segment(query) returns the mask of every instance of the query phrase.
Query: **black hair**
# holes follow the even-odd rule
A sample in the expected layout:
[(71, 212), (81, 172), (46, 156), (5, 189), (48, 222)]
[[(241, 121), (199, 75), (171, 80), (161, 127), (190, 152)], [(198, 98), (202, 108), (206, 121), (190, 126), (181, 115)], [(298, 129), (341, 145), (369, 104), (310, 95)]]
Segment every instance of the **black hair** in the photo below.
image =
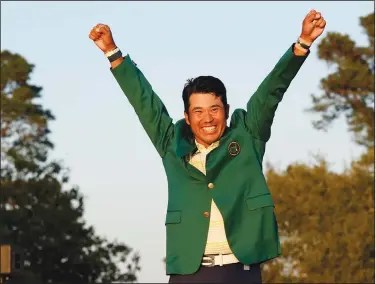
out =
[(212, 76), (200, 76), (193, 79), (188, 79), (184, 87), (182, 94), (184, 105), (184, 111), (188, 114), (189, 104), (189, 99), (192, 94), (197, 93), (202, 93), (206, 94), (213, 93), (216, 97), (220, 97), (223, 104), (226, 109), (227, 103), (226, 88), (221, 80)]

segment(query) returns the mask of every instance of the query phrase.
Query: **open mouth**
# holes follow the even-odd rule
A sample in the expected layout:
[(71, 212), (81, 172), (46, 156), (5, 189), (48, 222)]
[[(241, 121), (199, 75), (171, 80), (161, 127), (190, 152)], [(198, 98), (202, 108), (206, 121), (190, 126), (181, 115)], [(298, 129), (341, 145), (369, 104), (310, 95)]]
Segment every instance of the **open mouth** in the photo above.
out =
[(210, 134), (215, 132), (217, 127), (218, 126), (209, 126), (208, 127), (204, 127), (200, 128), (202, 129), (204, 133)]

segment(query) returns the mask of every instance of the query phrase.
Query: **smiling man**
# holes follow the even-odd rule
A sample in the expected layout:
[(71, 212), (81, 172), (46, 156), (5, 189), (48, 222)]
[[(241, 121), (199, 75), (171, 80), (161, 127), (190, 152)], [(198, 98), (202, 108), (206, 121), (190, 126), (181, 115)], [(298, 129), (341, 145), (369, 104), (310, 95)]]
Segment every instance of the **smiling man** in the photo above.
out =
[(226, 120), (227, 121), (229, 110), (229, 105), (227, 104), (226, 89), (223, 83), (217, 78), (210, 76), (201, 76), (193, 80), (188, 80), (183, 91), (184, 112), (185, 122), (190, 128), (197, 144), (207, 147), (221, 138), (227, 126)]
[(204, 282), (227, 283), (262, 283), (260, 263), (278, 257), (281, 253), (277, 223), (274, 211), (274, 204), (263, 174), (262, 167), (265, 146), (270, 137), (272, 124), (276, 110), (290, 84), (308, 56), (310, 46), (323, 32), (326, 22), (320, 13), (313, 10), (303, 20), (301, 33), (296, 43), (290, 46), (250, 99), (245, 110), (237, 108), (232, 115), (228, 127), (229, 110), (225, 85), (218, 79), (211, 76), (201, 76), (187, 82), (183, 90), (184, 118), (174, 124), (164, 105), (142, 73), (128, 55), (124, 57), (114, 41), (109, 27), (99, 23), (88, 35), (105, 54), (111, 63), (111, 71), (139, 118), (142, 125), (162, 159), (168, 182), (168, 203), (165, 223), (167, 240), (166, 263), (170, 283)]

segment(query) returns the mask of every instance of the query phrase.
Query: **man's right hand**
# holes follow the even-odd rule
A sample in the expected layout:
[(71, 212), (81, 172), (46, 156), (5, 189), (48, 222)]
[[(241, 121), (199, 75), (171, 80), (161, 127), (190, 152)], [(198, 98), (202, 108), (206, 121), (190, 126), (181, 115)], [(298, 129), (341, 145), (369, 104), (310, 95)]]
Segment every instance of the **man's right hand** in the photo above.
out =
[(89, 38), (93, 40), (96, 45), (105, 53), (106, 53), (115, 49), (116, 45), (113, 39), (111, 31), (109, 27), (109, 26), (102, 24), (97, 24), (91, 31), (89, 35)]

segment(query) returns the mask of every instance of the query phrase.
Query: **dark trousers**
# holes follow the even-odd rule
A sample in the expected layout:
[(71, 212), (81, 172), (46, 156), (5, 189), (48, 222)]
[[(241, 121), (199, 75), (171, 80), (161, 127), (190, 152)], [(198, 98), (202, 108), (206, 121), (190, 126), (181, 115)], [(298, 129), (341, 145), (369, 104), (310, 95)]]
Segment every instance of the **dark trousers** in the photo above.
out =
[(250, 270), (244, 270), (244, 265), (240, 263), (233, 264), (226, 264), (228, 265), (210, 267), (200, 266), (199, 270), (193, 274), (187, 275), (170, 275), (169, 283), (208, 283), (212, 282), (217, 283), (254, 283), (261, 284), (262, 282), (261, 269), (260, 264), (254, 264), (250, 266)]

